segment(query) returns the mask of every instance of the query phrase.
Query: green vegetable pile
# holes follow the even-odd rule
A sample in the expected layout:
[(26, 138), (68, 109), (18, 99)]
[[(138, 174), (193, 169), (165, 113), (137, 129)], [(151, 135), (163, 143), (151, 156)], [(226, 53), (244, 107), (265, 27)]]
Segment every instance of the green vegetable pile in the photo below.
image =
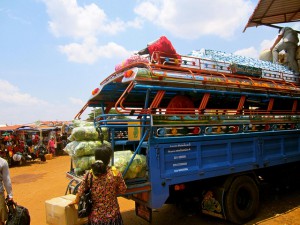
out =
[(92, 126), (93, 128), (94, 124), (93, 122), (84, 121), (76, 119), (74, 120), (73, 121), (73, 126), (76, 127), (83, 127)]
[(94, 141), (99, 140), (98, 135), (98, 134), (97, 130), (93, 127), (89, 126), (90, 127), (77, 127), (73, 128), (73, 129), (70, 136), (67, 138), (71, 141)]
[[(75, 166), (74, 171), (76, 175), (83, 175), (85, 171), (91, 169), (91, 165), (95, 162), (95, 156), (94, 158), (95, 149), (101, 146), (102, 142), (99, 140), (98, 133), (94, 126), (93, 122), (88, 122), (77, 120), (73, 120), (74, 127), (71, 134), (68, 138), (71, 142), (67, 144), (63, 151), (67, 152), (70, 155), (73, 161)], [(134, 155), (133, 151), (127, 150), (114, 152), (114, 156), (110, 165), (113, 165), (123, 174), (132, 158), (133, 158), (132, 162), (123, 178), (128, 179), (141, 178), (146, 176), (147, 172), (147, 167), (146, 156), (139, 154)], [(107, 145), (111, 145), (108, 141), (108, 131), (106, 128), (102, 128), (104, 139), (103, 144)]]
[(80, 168), (82, 170), (88, 170), (92, 167), (91, 166), (95, 161), (95, 156), (84, 156), (80, 157), (73, 157), (73, 161), (75, 165), (76, 168)]
[[(68, 139), (70, 141), (63, 150), (70, 155), (74, 163), (75, 167), (74, 171), (76, 175), (84, 175), (85, 171), (91, 169), (91, 165), (94, 163), (95, 159), (94, 154), (96, 148), (101, 147), (102, 143), (99, 138), (98, 133), (94, 126), (94, 122), (90, 122), (75, 120), (73, 122), (74, 127)], [(104, 135), (104, 139), (103, 144), (110, 146), (110, 143), (106, 140), (108, 140), (108, 130), (103, 128), (102, 131)]]
[[(94, 155), (95, 151), (95, 149), (100, 147), (101, 145), (102, 147), (102, 142), (100, 141), (73, 141), (69, 143), (68, 143), (65, 148), (64, 150), (71, 156), (77, 157), (84, 156)], [(103, 144), (108, 145), (110, 145), (110, 143), (106, 141), (104, 141)]]
[[(147, 169), (146, 156), (140, 154), (136, 154), (129, 168), (124, 176), (124, 179), (131, 179), (145, 177), (147, 172)], [(114, 166), (122, 173), (124, 172), (134, 154), (129, 150), (125, 151), (119, 151), (114, 153)]]

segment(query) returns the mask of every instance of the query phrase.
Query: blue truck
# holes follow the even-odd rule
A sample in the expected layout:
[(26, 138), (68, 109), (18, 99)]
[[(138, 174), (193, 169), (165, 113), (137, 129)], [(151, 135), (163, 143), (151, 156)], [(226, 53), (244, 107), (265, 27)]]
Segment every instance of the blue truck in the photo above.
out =
[[(300, 163), (300, 90), (298, 77), (291, 73), (260, 68), (191, 55), (183, 56), (168, 54), (156, 51), (144, 59), (131, 62), (123, 66), (103, 80), (93, 92), (91, 97), (75, 118), (79, 119), (86, 107), (95, 107), (101, 109), (101, 114), (95, 117), (94, 124), (102, 138), (104, 129), (109, 132), (108, 139), (115, 151), (131, 150), (133, 154), (124, 173), (124, 177), (136, 155), (145, 155), (147, 160), (147, 172), (145, 176), (126, 180), (128, 189), (124, 197), (135, 201), (137, 215), (151, 222), (152, 210), (159, 208), (166, 204), (179, 204), (184, 203), (197, 204), (203, 213), (225, 219), (238, 224), (242, 224), (254, 218), (259, 208), (261, 184), (285, 170), (292, 177), (292, 172)], [(72, 167), (66, 176), (78, 185), (81, 178), (73, 174)]]

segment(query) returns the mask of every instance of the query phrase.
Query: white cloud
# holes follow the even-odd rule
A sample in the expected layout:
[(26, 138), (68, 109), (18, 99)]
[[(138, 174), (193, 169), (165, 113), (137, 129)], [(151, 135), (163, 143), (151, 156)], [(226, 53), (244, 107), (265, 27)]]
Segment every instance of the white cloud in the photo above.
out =
[(276, 38), (275, 36), (272, 40), (268, 40), (266, 39), (262, 41), (261, 42), (259, 47), (258, 48), (252, 47), (254, 46), (247, 48), (238, 50), (233, 53), (239, 55), (240, 55), (248, 57), (257, 58), (259, 58), (259, 55), (266, 50), (269, 50), (270, 48), (273, 44)]
[(97, 39), (95, 38), (88, 38), (83, 41), (83, 43), (73, 43), (66, 45), (62, 46), (59, 46), (59, 50), (63, 53), (67, 55), (69, 61), (80, 63), (85, 63), (92, 64), (96, 62), (98, 58), (110, 58), (115, 57), (124, 58), (130, 55), (132, 53), (128, 51), (123, 47), (115, 43), (111, 42), (103, 46), (101, 46), (97, 43)]
[(253, 58), (258, 58), (259, 53), (258, 52), (254, 47), (248, 47), (250, 48), (243, 49), (237, 50), (239, 51), (234, 52), (234, 54)]
[(70, 98), (70, 104), (66, 101), (62, 103), (52, 102), (47, 102), (38, 98), (27, 93), (22, 92), (18, 87), (5, 80), (0, 80), (0, 103), (1, 107), (0, 114), (0, 124), (25, 124), (34, 122), (38, 120), (72, 120), (79, 111), (84, 104), (82, 100), (74, 98)]
[(48, 103), (31, 95), (27, 93), (22, 93), (19, 89), (19, 88), (13, 85), (7, 81), (5, 80), (0, 80), (0, 103), (7, 103), (11, 105), (22, 106), (28, 106), (41, 105), (45, 105)]
[[(37, 105), (33, 107), (27, 106), (17, 106), (5, 105), (5, 110), (0, 110), (0, 124), (23, 124), (32, 123), (39, 120), (42, 121), (56, 121), (54, 120), (63, 121), (69, 121), (74, 119), (75, 115), (80, 111), (81, 107), (76, 105), (63, 103), (65, 104), (49, 104), (45, 106)], [(84, 119), (87, 117), (81, 117)]]
[(81, 106), (81, 107), (86, 103), (81, 99), (75, 98), (73, 97), (69, 97), (70, 102), (75, 105)]
[(159, 17), (160, 12), (159, 8), (152, 3), (145, 1), (147, 2), (143, 2), (137, 6), (134, 10), (135, 13), (148, 20), (151, 21), (155, 20), (158, 16)]
[(273, 44), (275, 42), (276, 36), (274, 39), (270, 40), (263, 40), (260, 45), (260, 50), (263, 50), (270, 49), (270, 48)]
[(91, 36), (95, 36), (100, 33), (115, 34), (119, 32), (124, 30), (126, 23), (117, 18), (113, 21), (110, 21), (104, 11), (94, 3), (88, 5), (80, 6), (78, 5), (76, 0), (44, 0), (47, 7), (47, 11), (51, 19), (49, 23), (50, 30), (56, 37), (65, 36), (75, 38), (83, 38)]
[(99, 58), (109, 58), (116, 56), (122, 58), (129, 55), (129, 52), (123, 47), (115, 43), (102, 44), (98, 42), (99, 37), (109, 35), (114, 35), (124, 31), (130, 27), (141, 28), (142, 21), (139, 17), (131, 21), (124, 21), (119, 18), (115, 18), (114, 20), (109, 19), (105, 12), (97, 5), (93, 3), (80, 6), (77, 2), (77, 0), (41, 0), (47, 5), (47, 12), (50, 18), (49, 25), (50, 31), (57, 37), (64, 37), (71, 38), (73, 41), (64, 45), (60, 45), (59, 48), (60, 52), (67, 55), (69, 61), (80, 63), (94, 64)]
[(190, 0), (186, 1), (178, 0), (147, 0), (142, 2), (135, 8), (135, 12), (141, 17), (165, 29), (174, 35), (185, 38), (195, 39), (205, 35), (216, 35), (225, 38), (229, 38), (233, 36), (235, 31), (243, 26), (244, 26), (252, 12), (254, 7), (253, 3), (247, 0), (234, 0), (230, 1), (226, 0), (204, 0), (200, 1), (196, 0)]
[(135, 27), (137, 28), (141, 26), (141, 20), (137, 19), (130, 21), (124, 21), (119, 18), (115, 18), (114, 20), (110, 20), (107, 16), (103, 9), (102, 9), (97, 5), (93, 3), (82, 6), (78, 5), (77, 0), (43, 0), (47, 7), (47, 12), (50, 17), (49, 26), (50, 30), (55, 36), (60, 37), (82, 38), (93, 37), (100, 35), (114, 35), (118, 33), (123, 31), (129, 27)]

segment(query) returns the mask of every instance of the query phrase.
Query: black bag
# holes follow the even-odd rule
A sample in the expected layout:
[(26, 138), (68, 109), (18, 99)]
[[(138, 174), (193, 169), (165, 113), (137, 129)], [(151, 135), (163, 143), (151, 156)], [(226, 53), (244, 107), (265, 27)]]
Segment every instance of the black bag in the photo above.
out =
[[(90, 185), (88, 188), (86, 184), (86, 186), (84, 191), (82, 195), (80, 196), (78, 206), (78, 217), (81, 218), (87, 217), (91, 212), (92, 206), (92, 199), (91, 195), (92, 179), (92, 174), (90, 177)], [(86, 180), (88, 178), (90, 174), (88, 172)]]
[(11, 200), (7, 200), (6, 202), (8, 209), (8, 220), (6, 221), (6, 225), (30, 225), (30, 215), (28, 209), (20, 205), (16, 205), (18, 204)]

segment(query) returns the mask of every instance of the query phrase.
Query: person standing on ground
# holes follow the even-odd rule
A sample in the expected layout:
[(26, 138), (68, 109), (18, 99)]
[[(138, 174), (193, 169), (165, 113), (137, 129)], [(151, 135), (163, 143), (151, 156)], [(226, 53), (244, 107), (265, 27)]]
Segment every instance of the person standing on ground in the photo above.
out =
[(8, 214), (8, 213), (5, 201), (5, 196), (4, 192), (5, 190), (9, 199), (9, 200), (13, 200), (13, 196), (12, 189), (11, 181), (9, 171), (9, 167), (7, 161), (1, 157), (0, 158), (0, 225), (4, 225), (6, 220), (7, 220)]
[(297, 32), (291, 28), (289, 27), (284, 27), (279, 30), (279, 33), (274, 43), (270, 49), (272, 53), (273, 57), (273, 63), (278, 63), (278, 56), (279, 52), (283, 50), (285, 51), (287, 55), (287, 59), (288, 67), (293, 70), (294, 74), (299, 74), (298, 63), (297, 65), (296, 57), (296, 53), (299, 41)]
[[(101, 146), (103, 147), (95, 149), (95, 162), (92, 166), (90, 172), (85, 174), (83, 181), (80, 186), (74, 203), (78, 203), (80, 197), (84, 191), (86, 186), (91, 188), (93, 205), (92, 210), (88, 218), (90, 225), (123, 225), (123, 222), (118, 202), (117, 195), (125, 192), (127, 188), (124, 180), (121, 173), (113, 167), (108, 166), (113, 153), (111, 148), (106, 145)], [(92, 176), (92, 187), (90, 187), (90, 176)]]
[(49, 153), (51, 153), (54, 157), (56, 155), (55, 144), (56, 146), (55, 138), (52, 136), (48, 142), (48, 149)]

